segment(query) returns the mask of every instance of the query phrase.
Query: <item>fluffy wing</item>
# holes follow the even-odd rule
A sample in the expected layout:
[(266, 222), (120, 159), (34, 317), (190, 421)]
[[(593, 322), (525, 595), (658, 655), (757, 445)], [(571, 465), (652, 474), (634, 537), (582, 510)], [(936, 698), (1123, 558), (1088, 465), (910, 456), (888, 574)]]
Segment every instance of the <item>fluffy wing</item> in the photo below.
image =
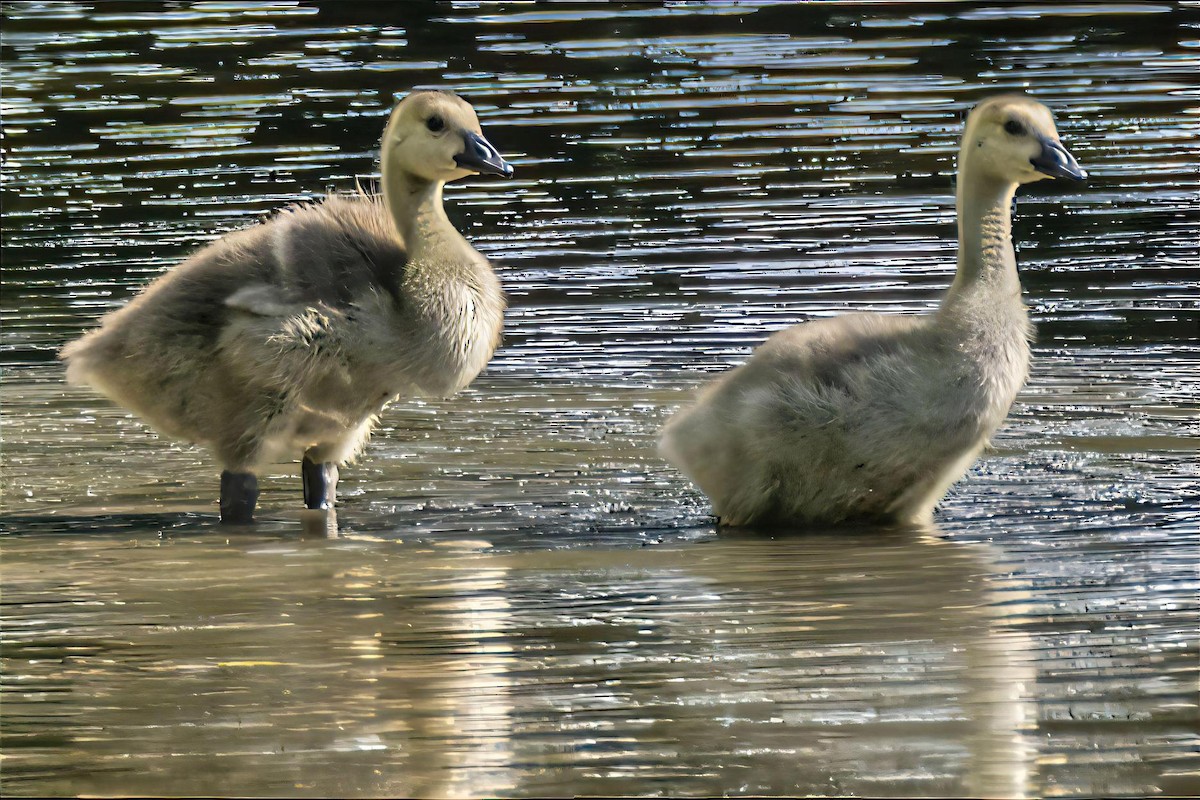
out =
[(271, 236), (276, 273), (271, 283), (286, 290), (289, 296), (306, 301), (317, 301), (331, 307), (343, 307), (366, 292), (381, 292), (398, 299), (399, 286), (407, 256), (402, 240), (380, 197), (356, 196), (332, 196), (319, 203), (293, 206), (281, 212), (269, 225), (274, 229)]
[(257, 253), (238, 253), (243, 262), (264, 261), (269, 268), (259, 272), (260, 280), (235, 288), (222, 302), (231, 313), (221, 336), (224, 348), (250, 367), (250, 378), (278, 382), (272, 376), (285, 376), (293, 383), (315, 373), (340, 373), (341, 342), (348, 320), (354, 317), (353, 306), (380, 294), (398, 302), (400, 281), (407, 258), (402, 242), (380, 199), (365, 196), (332, 196), (322, 202), (288, 207), (266, 224), (264, 234), (252, 243)]

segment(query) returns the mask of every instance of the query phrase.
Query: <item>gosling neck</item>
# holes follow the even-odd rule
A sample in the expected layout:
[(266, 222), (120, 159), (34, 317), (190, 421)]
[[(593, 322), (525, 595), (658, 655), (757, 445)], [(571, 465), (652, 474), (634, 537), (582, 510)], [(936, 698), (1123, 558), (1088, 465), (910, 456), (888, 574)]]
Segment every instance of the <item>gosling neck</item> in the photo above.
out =
[(958, 252), (956, 273), (948, 298), (955, 298), (963, 293), (985, 291), (1020, 297), (1020, 288), (1012, 239), (1011, 210), (1018, 183), (979, 173), (967, 161), (959, 171), (956, 199), (958, 234)]
[(429, 256), (460, 246), (464, 241), (445, 213), (442, 194), (444, 182), (425, 179), (395, 167), (389, 168), (385, 159), (383, 171), (383, 190), (384, 202), (405, 245), (410, 265), (418, 265), (435, 260)]

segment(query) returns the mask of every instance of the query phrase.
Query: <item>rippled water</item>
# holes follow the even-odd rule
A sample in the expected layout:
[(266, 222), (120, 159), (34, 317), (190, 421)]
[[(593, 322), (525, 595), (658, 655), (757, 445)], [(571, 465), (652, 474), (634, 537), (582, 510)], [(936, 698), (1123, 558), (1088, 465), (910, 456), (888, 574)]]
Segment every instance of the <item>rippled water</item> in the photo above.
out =
[[(1200, 3), (801, 5), (769, 2), (558, 6), (203, 2), (172, 5), (8, 2), (3, 5), (3, 508), (3, 787), (5, 794), (500, 795), (593, 794), (1139, 795), (1200, 792), (1197, 728), (1197, 561), (1200, 557), (1200, 252), (1197, 229)], [(258, 530), (233, 534), (214, 525), (216, 475), (201, 451), (165, 442), (106, 400), (64, 385), (55, 350), (195, 247), (287, 203), (376, 176), (377, 140), (395, 95), (425, 85), (454, 88), (474, 102), (489, 137), (518, 167), (512, 182), (474, 180), (447, 188), (452, 218), (495, 263), (511, 299), (504, 345), (485, 374), (457, 399), (397, 403), (359, 464), (344, 470), (338, 524), (300, 514), (295, 464), (264, 478)], [(1022, 191), (1015, 228), (1026, 298), (1039, 330), (1032, 378), (991, 450), (945, 500), (935, 531), (877, 530), (733, 536), (715, 531), (704, 498), (653, 453), (658, 427), (706, 375), (739, 362), (774, 329), (852, 309), (917, 313), (935, 304), (953, 269), (953, 160), (963, 112), (989, 91), (1029, 91), (1055, 108), (1063, 137), (1092, 175), (1082, 186), (1047, 182)]]

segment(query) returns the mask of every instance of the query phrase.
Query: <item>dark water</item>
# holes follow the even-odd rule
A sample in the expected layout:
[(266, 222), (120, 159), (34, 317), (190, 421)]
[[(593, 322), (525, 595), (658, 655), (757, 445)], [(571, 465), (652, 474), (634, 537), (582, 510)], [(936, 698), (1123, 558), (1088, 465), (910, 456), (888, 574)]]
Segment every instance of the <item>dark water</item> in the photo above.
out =
[[(1200, 792), (1197, 709), (1200, 529), (1200, 246), (1197, 241), (1200, 3), (802, 5), (772, 2), (550, 6), (388, 3), (3, 3), (3, 376), (3, 606), (2, 790), (7, 794), (478, 795), (614, 794), (1139, 795)], [(63, 382), (54, 351), (193, 248), (289, 202), (375, 176), (378, 138), (395, 95), (429, 85), (455, 89), (474, 102), (489, 138), (518, 166), (515, 180), (448, 186), (452, 218), (495, 263), (511, 299), (504, 345), (485, 374), (457, 399), (396, 404), (358, 465), (344, 469), (338, 527), (299, 515), (295, 464), (264, 478), (259, 529), (234, 535), (213, 525), (216, 474), (202, 452), (161, 440), (124, 412)], [(1092, 175), (1082, 186), (1047, 181), (1022, 191), (1015, 228), (1026, 298), (1039, 329), (1033, 375), (991, 450), (945, 500), (936, 529), (728, 536), (713, 529), (705, 500), (653, 453), (657, 428), (707, 374), (739, 362), (774, 329), (848, 310), (927, 311), (950, 280), (953, 263), (953, 162), (963, 111), (988, 92), (1028, 90), (1054, 108), (1063, 137)]]

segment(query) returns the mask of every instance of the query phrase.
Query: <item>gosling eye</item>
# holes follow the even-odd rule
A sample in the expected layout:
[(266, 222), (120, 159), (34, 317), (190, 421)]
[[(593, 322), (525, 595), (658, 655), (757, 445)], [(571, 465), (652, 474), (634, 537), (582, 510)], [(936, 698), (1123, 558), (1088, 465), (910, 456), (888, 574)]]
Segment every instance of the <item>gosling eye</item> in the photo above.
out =
[(426, 122), (427, 129), (432, 132), (439, 132), (443, 130), (445, 126), (445, 123), (442, 117), (436, 115), (430, 117)]
[(1026, 132), (1025, 127), (1018, 121), (1014, 119), (1010, 119), (1004, 123), (1004, 129), (1008, 134), (1016, 136), (1024, 135)]

